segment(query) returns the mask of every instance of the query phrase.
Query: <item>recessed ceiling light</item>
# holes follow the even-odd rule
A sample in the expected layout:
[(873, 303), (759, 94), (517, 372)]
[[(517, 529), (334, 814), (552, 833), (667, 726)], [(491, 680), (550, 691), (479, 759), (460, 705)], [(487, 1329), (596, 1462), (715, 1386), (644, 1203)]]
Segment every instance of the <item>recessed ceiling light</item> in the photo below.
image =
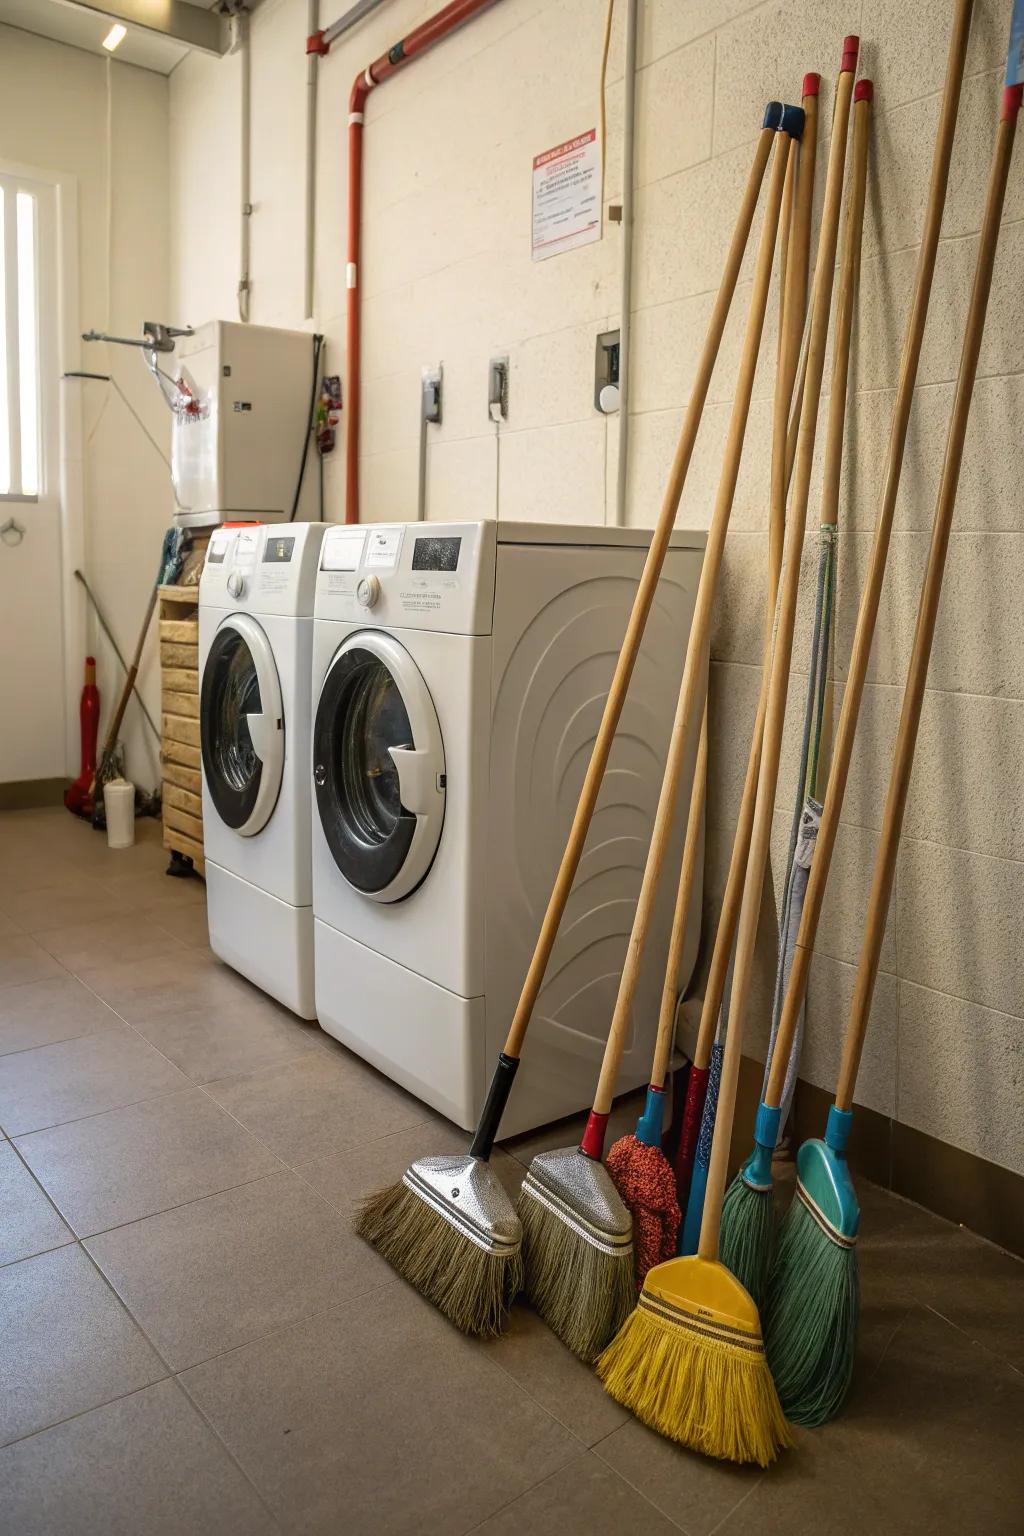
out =
[(114, 24), (103, 40), (102, 45), (106, 50), (112, 52), (118, 47), (125, 37), (127, 33), (127, 28), (121, 24)]

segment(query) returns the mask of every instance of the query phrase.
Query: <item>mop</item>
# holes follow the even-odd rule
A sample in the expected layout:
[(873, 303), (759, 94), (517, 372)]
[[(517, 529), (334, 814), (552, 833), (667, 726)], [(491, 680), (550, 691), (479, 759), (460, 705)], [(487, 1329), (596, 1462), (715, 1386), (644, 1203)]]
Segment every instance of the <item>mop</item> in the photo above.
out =
[[(852, 185), (848, 204), (841, 261), (842, 274), (834, 342), (822, 496), (821, 533), (814, 648), (822, 667), (812, 678), (808, 698), (811, 710), (805, 720), (800, 786), (808, 772), (813, 716), (819, 722), (828, 652), (827, 627), (823, 622), (822, 592), (829, 584), (838, 514), (853, 318), (859, 282), (868, 157), (871, 82), (861, 79), (854, 90), (852, 154)], [(746, 1288), (758, 1306), (763, 1305), (774, 1227), (771, 1162), (783, 1117), (785, 1087), (792, 1085), (803, 1010), (787, 1015), (787, 1028), (778, 1031), (757, 1118), (754, 1150), (725, 1194), (720, 1243), (722, 1260)], [(806, 884), (805, 850), (814, 843), (805, 829), (799, 845), (800, 861), (795, 867), (800, 879), (790, 879), (786, 917), (799, 922), (797, 907)], [(780, 971), (789, 952), (790, 963), (797, 935), (783, 928)], [(820, 809), (813, 800), (803, 811), (803, 819), (814, 827)]]
[(797, 1192), (783, 1227), (767, 1300), (767, 1348), (780, 1395), (792, 1420), (802, 1425), (820, 1425), (836, 1415), (844, 1401), (852, 1378), (859, 1308), (859, 1284), (856, 1246), (860, 1212), (845, 1153), (853, 1122), (854, 1091), (870, 1011), (893, 884), (948, 547), (965, 438), (984, 327), (1018, 115), (1024, 88), (1018, 83), (1004, 89), (953, 408), (864, 933), (834, 1104), (829, 1110), (823, 1139), (805, 1142), (799, 1153)]
[(839, 77), (813, 300), (807, 386), (802, 405), (792, 512), (789, 520), (750, 842), (737, 934), (731, 1021), (723, 1056), (719, 1097), (697, 1253), (658, 1265), (647, 1276), (637, 1307), (597, 1363), (598, 1373), (610, 1394), (654, 1429), (688, 1447), (724, 1459), (767, 1466), (791, 1440), (767, 1363), (756, 1304), (719, 1259), (718, 1242), (745, 1020), (749, 1000), (765, 872), (767, 868), (786, 707), (815, 434), (831, 304), (847, 136), (856, 54), (848, 45)]
[(390, 1264), (465, 1332), (487, 1334), (499, 1331), (522, 1278), (522, 1229), (518, 1214), (488, 1164), (531, 1019), (584, 846), (667, 548), (746, 248), (769, 156), (782, 120), (782, 104), (770, 103), (755, 147), (752, 164), (702, 351), (661, 509), (653, 534), (570, 833), (517, 1008), (467, 1157), (425, 1157), (415, 1161), (400, 1181), (365, 1200), (357, 1217), (356, 1230), (380, 1251)]
[(715, 594), (735, 492), (768, 299), (786, 172), (792, 145), (802, 126), (802, 110), (793, 106), (785, 109), (769, 184), (738, 379), (719, 486), (710, 527), (650, 846), (594, 1101), (580, 1145), (535, 1156), (523, 1182), (518, 1208), (522, 1220), (526, 1292), (532, 1303), (565, 1344), (584, 1360), (593, 1360), (620, 1325), (635, 1300), (631, 1218), (601, 1160), (621, 1057), (632, 1025), (632, 1006), (659, 879), (671, 834), (682, 773), (705, 702), (707, 657)]

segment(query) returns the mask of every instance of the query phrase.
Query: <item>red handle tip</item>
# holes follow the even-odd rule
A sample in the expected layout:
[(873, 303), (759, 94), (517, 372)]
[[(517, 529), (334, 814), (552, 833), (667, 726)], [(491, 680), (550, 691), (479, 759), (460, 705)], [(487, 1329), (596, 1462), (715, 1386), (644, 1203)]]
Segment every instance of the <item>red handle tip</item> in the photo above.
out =
[(855, 72), (859, 50), (859, 36), (851, 33), (844, 38), (840, 72)]
[(1017, 116), (1021, 108), (1024, 97), (1024, 82), (1004, 87), (1000, 118), (1004, 121), (1013, 121)]
[(854, 102), (865, 101), (870, 103), (873, 99), (873, 81), (863, 78), (857, 82), (854, 92)]
[(809, 72), (804, 76), (802, 91), (802, 98), (812, 97), (817, 97), (819, 93), (821, 79), (820, 74), (813, 72)]

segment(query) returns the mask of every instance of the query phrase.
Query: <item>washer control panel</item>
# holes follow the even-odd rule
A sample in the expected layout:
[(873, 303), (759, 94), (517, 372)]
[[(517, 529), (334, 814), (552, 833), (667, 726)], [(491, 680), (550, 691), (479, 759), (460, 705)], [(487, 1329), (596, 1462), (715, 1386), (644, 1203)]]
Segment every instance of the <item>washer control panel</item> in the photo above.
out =
[(321, 544), (327, 526), (323, 522), (267, 525), (221, 526), (211, 534), (200, 584), (200, 604), (256, 613), (311, 616)]
[(494, 521), (450, 524), (424, 523), (329, 527), (324, 537), (317, 576), (315, 616), (350, 622), (371, 622), (387, 628), (423, 629), (468, 634), (490, 633), (492, 622), (496, 549)]

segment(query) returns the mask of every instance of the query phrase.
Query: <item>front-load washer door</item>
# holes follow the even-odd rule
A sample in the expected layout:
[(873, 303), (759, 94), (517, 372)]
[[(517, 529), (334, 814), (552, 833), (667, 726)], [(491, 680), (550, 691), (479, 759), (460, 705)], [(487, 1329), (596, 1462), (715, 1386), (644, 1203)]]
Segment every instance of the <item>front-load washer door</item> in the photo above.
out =
[(441, 836), (446, 795), (444, 750), (438, 717), (424, 678), (409, 653), (389, 634), (363, 630), (349, 636), (335, 654), (322, 686), (313, 731), (313, 767), (314, 785), (323, 832), (339, 871), (354, 888), (375, 901), (390, 903), (406, 897), (420, 885), (431, 867)]
[(214, 635), (203, 672), (200, 705), (201, 749), (206, 785), (220, 819), (242, 836), (254, 836), (266, 825), (276, 805), (282, 781), (285, 745), (285, 725), (280, 683), (270, 641), (261, 626), (248, 615), (234, 614), (224, 619)]

